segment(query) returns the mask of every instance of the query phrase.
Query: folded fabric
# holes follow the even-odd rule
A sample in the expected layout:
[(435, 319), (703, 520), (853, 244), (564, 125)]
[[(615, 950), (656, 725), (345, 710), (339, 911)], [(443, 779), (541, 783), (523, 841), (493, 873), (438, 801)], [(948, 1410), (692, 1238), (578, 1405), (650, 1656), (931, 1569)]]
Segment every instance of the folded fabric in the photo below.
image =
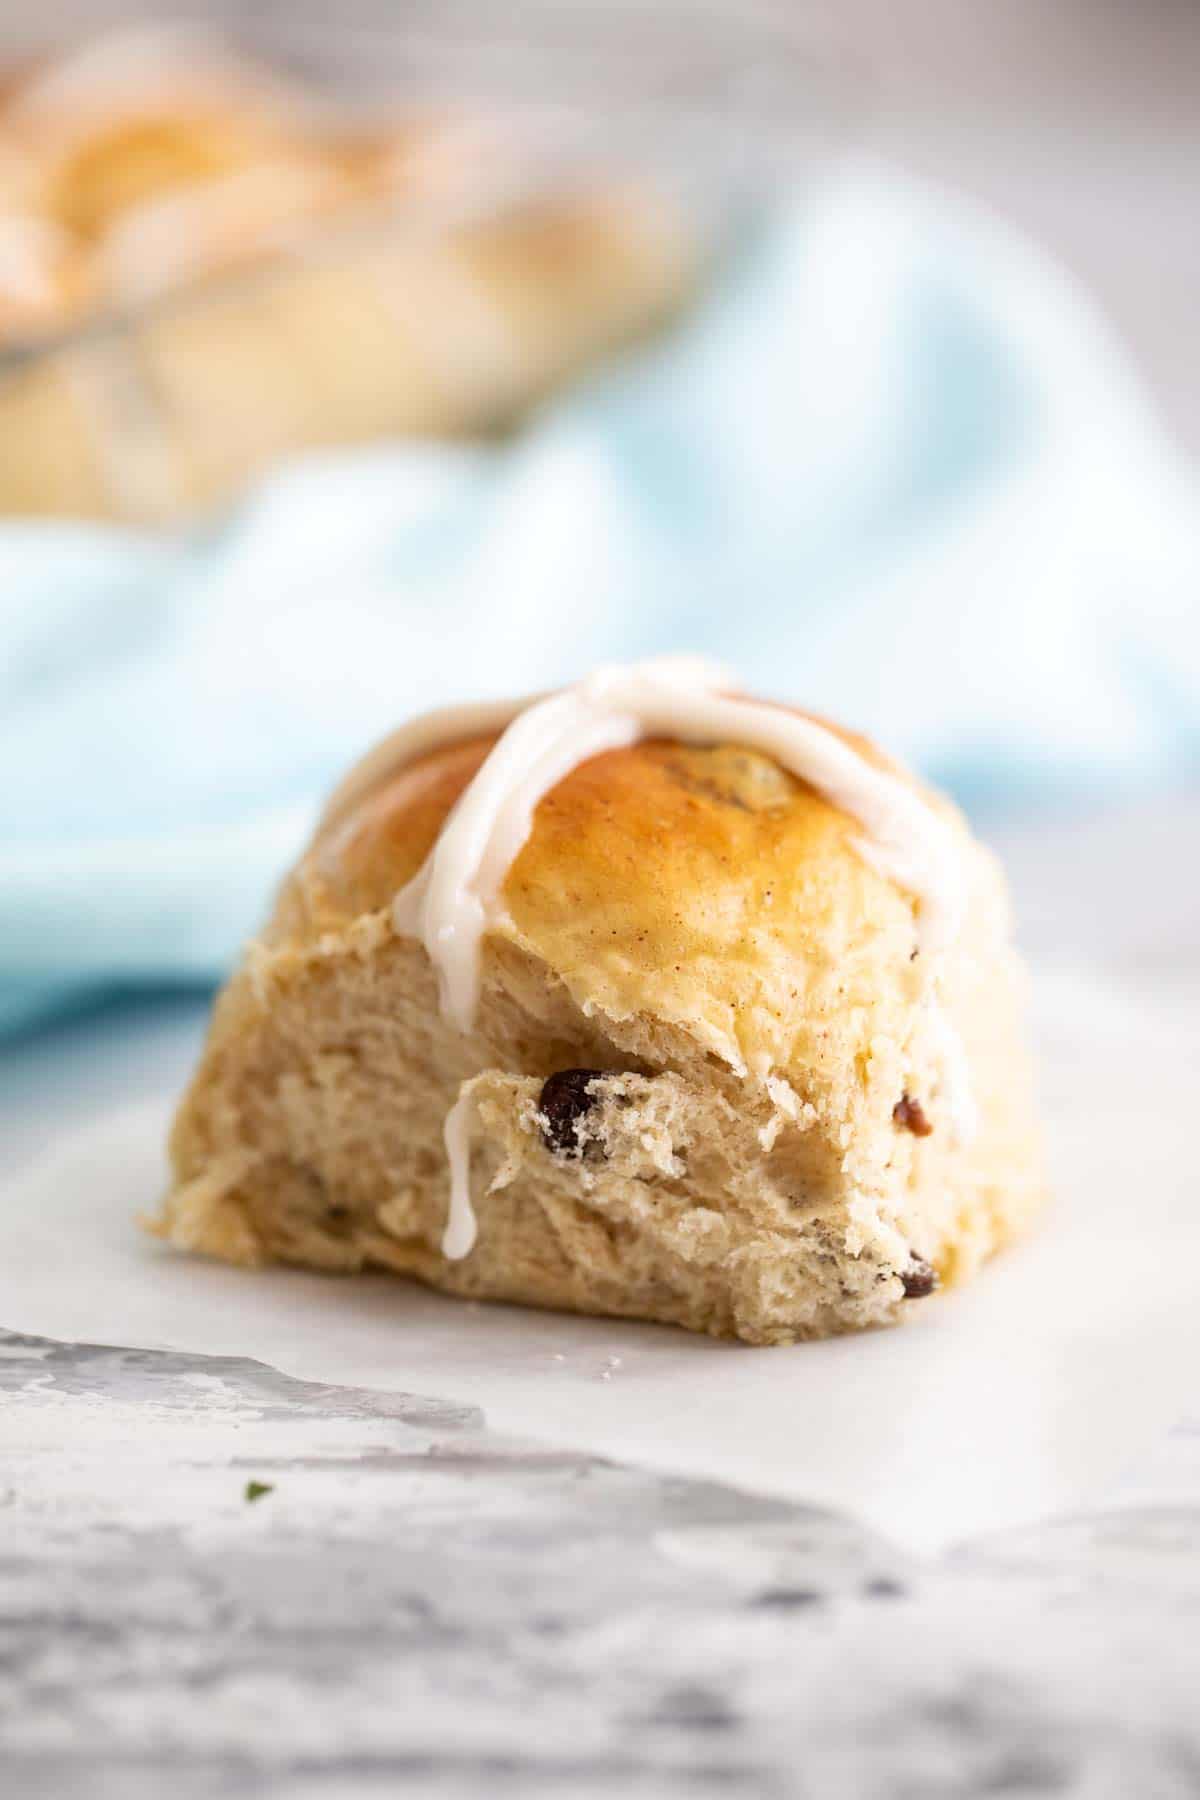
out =
[(485, 447), (396, 446), (293, 462), (209, 528), (175, 538), (73, 524), (7, 523), (0, 537), (0, 1029), (110, 983), (216, 977), (262, 912), (272, 880), (301, 844), (321, 791), (346, 761), (407, 713), (452, 698), (530, 691), (603, 660), (689, 647), (726, 659), (750, 686), (854, 720), (971, 801), (1107, 790), (1195, 764), (1200, 727), (1200, 522), (1192, 473), (1175, 460), (1105, 327), (1067, 281), (1010, 232), (889, 169), (855, 161), (746, 232), (676, 333), (553, 404), (511, 443)]

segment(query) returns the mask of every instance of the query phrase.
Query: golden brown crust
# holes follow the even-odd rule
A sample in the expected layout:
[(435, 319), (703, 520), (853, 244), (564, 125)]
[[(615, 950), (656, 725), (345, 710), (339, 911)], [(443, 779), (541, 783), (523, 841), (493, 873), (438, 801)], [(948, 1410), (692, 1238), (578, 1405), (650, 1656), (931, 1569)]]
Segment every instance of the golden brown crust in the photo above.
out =
[[(539, 804), (530, 837), (513, 864), (502, 895), (509, 915), (500, 930), (552, 969), (579, 1002), (618, 1017), (646, 1011), (693, 1032), (699, 1042), (737, 1068), (785, 1069), (798, 1057), (821, 1060), (821, 1037), (855, 1055), (882, 971), (898, 1005), (912, 996), (913, 901), (857, 854), (857, 823), (769, 758), (738, 746), (698, 747), (648, 740), (589, 759), (575, 769)], [(309, 942), (365, 913), (382, 912), (427, 857), (445, 817), (486, 756), (494, 735), (447, 745), (386, 776), (319, 838), (282, 895), (268, 941)], [(864, 755), (885, 762), (867, 739), (843, 733)]]
[[(647, 740), (590, 759), (570, 772), (537, 808), (533, 832), (512, 872), (507, 893), (514, 910), (522, 908), (519, 896), (554, 879), (556, 858), (573, 864), (582, 850), (605, 887), (613, 856), (625, 864), (622, 886), (634, 901), (644, 885), (678, 884), (735, 864), (746, 875), (764, 858), (774, 873), (780, 861), (813, 863), (831, 849), (857, 858), (849, 847), (859, 828), (809, 786), (757, 752), (733, 746), (700, 747)], [(501, 734), (492, 731), (446, 744), (387, 773), (322, 830), (304, 868), (315, 910), (316, 929), (382, 907), (420, 869), (447, 816)], [(896, 768), (868, 738), (807, 713), (879, 767)]]
[(129, 210), (192, 183), (214, 179), (246, 166), (261, 148), (252, 135), (227, 118), (175, 117), (165, 114), (117, 121), (108, 129), (67, 148), (50, 171), (47, 190), (47, 207), (64, 228), (86, 240), (99, 237)]

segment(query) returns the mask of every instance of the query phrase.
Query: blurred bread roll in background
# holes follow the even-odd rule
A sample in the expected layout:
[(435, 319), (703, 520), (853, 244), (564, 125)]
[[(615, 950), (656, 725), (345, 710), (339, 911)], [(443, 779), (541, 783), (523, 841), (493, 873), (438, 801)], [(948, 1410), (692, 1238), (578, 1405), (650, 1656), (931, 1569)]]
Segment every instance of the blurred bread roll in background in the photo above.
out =
[(106, 39), (58, 63), (17, 73), (0, 96), (0, 511), (168, 519), (221, 501), (288, 452), (390, 436), (484, 434), (501, 428), (590, 361), (659, 323), (684, 298), (696, 269), (697, 233), (681, 207), (649, 183), (563, 166), (532, 152), (517, 123), (445, 105), (356, 114), (251, 67), (204, 35), (146, 30)]

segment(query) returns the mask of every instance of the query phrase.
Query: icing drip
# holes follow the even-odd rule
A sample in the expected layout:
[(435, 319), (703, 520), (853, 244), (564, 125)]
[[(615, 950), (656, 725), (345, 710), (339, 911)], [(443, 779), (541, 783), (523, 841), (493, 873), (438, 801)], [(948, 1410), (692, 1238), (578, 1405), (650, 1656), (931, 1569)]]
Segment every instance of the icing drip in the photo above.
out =
[[(335, 818), (389, 769), (427, 749), (507, 722), (507, 727), (452, 810), (426, 863), (392, 903), (395, 929), (422, 942), (437, 974), (442, 1013), (464, 1033), (473, 1028), (478, 1003), (482, 939), (505, 916), (501, 893), (509, 869), (528, 837), (537, 803), (581, 761), (652, 735), (693, 744), (737, 743), (767, 754), (861, 824), (864, 835), (855, 846), (866, 862), (914, 896), (919, 947), (931, 959), (954, 939), (965, 910), (963, 865), (948, 828), (923, 799), (896, 776), (872, 764), (828, 728), (775, 706), (724, 694), (729, 678), (721, 669), (693, 658), (665, 658), (634, 665), (601, 668), (568, 691), (506, 706), (454, 709), (428, 717), (385, 743), (334, 795), (325, 819)], [(469, 1194), (469, 1099), (462, 1093), (446, 1121), (445, 1134), (451, 1173), (451, 1204), (442, 1253), (453, 1259), (467, 1254), (476, 1234)], [(942, 1068), (942, 1089), (956, 1140), (971, 1135), (974, 1111), (963, 1049), (932, 988), (936, 970), (929, 968), (931, 1020)]]
[[(421, 940), (437, 972), (444, 1014), (464, 1032), (471, 1031), (478, 999), (480, 946), (487, 929), (501, 915), (500, 892), (509, 868), (529, 834), (536, 805), (574, 766), (595, 755), (654, 735), (692, 743), (733, 742), (764, 751), (859, 821), (867, 834), (857, 848), (873, 866), (919, 898), (918, 941), (929, 952), (943, 946), (956, 931), (964, 902), (958, 858), (944, 825), (900, 779), (873, 766), (824, 726), (760, 702), (728, 698), (716, 690), (727, 678), (723, 671), (693, 659), (679, 658), (598, 670), (574, 688), (534, 703), (514, 718), (452, 811), (428, 860), (393, 903), (394, 928)], [(454, 714), (440, 716), (451, 727)]]
[(470, 1198), (470, 1155), (474, 1102), (467, 1083), (444, 1120), (443, 1135), (450, 1171), (450, 1206), (442, 1241), (442, 1253), (450, 1260), (460, 1260), (469, 1254), (476, 1240), (477, 1224)]
[(99, 258), (108, 286), (117, 299), (130, 304), (152, 296), (216, 263), (287, 247), (316, 222), (321, 208), (335, 198), (331, 181), (297, 159), (292, 164), (282, 159), (264, 161), (219, 176), (199, 179), (125, 209), (107, 233)]
[(950, 1020), (936, 992), (930, 998), (930, 1023), (935, 1056), (940, 1068), (940, 1095), (945, 1107), (952, 1141), (959, 1146), (969, 1143), (978, 1128), (978, 1109), (972, 1088), (965, 1049), (960, 1035)]
[(478, 1001), (480, 948), (483, 936), (498, 911), (500, 891), (509, 868), (529, 834), (536, 805), (575, 765), (605, 750), (629, 745), (640, 735), (636, 719), (590, 709), (569, 692), (533, 705), (509, 726), (449, 816), (435, 848), (416, 878), (395, 898), (392, 918), (397, 930), (420, 939), (438, 974), (442, 1012), (465, 1033), (472, 1029)]

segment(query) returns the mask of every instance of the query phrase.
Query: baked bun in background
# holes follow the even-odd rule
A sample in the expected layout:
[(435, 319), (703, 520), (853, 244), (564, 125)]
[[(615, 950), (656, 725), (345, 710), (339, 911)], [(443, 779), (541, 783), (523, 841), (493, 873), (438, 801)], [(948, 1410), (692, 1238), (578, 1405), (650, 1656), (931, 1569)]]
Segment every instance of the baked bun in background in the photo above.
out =
[(655, 328), (683, 301), (697, 273), (699, 232), (682, 204), (653, 183), (580, 166), (537, 145), (531, 121), (444, 103), (358, 111), (272, 79), (204, 35), (169, 28), (115, 34), (59, 62), (25, 71), (0, 90), (0, 514), (58, 513), (162, 521), (220, 503), (285, 454), (388, 437), (485, 435), (510, 426), (532, 405), (604, 353)]
[[(426, 948), (398, 924), (395, 897), (422, 869), (498, 737), (465, 713), (459, 737), (412, 754), (386, 746), (343, 791), (280, 894), (268, 927), (218, 1001), (204, 1057), (176, 1118), (171, 1147), (176, 1181), (155, 1228), (174, 1245), (250, 1266), (275, 1259), (331, 1270), (391, 1269), (460, 1295), (655, 1320), (759, 1344), (894, 1322), (938, 1286), (959, 1283), (1028, 1224), (1043, 1196), (1022, 1016), (1023, 988), (1001, 870), (945, 800), (923, 795), (962, 875), (963, 915), (936, 959), (936, 996), (914, 897), (864, 855), (862, 825), (759, 747), (646, 737), (580, 760), (541, 797), (481, 939), (476, 1008), (468, 1030), (455, 1023)], [(445, 1120), (462, 1095), (471, 1109), (469, 1182), (479, 1233), (467, 1254), (442, 1252), (450, 1199)], [(886, 772), (911, 803), (913, 787), (864, 740), (834, 733), (872, 771)], [(973, 1130), (962, 1119), (964, 1070)]]

